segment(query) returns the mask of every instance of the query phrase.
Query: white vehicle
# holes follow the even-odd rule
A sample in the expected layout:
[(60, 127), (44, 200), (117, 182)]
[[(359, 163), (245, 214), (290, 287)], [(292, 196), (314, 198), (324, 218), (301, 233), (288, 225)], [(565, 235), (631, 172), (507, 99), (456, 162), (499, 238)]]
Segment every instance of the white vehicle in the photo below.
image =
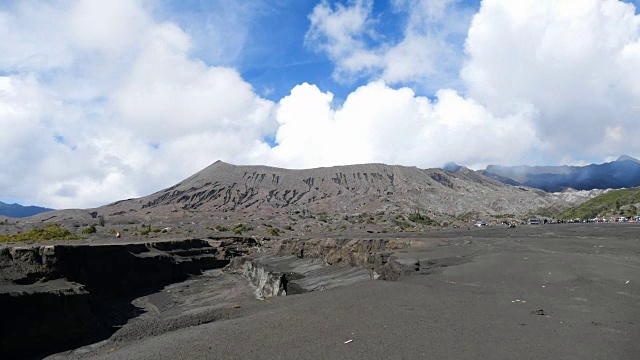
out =
[(542, 225), (544, 221), (542, 218), (530, 218), (528, 221), (529, 225)]

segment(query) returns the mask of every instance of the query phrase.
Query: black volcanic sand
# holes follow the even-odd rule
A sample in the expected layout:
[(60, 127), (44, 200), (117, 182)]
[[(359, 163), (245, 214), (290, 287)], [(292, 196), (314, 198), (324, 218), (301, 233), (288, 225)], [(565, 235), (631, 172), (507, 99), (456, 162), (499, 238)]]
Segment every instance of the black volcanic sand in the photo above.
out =
[[(395, 282), (369, 280), (324, 291), (258, 301), (250, 295), (250, 289), (235, 275), (212, 273), (169, 287), (162, 292), (135, 301), (149, 312), (131, 321), (105, 342), (53, 357), (116, 359), (367, 359), (638, 359), (640, 355), (640, 224), (567, 224), (554, 225), (443, 231), (420, 234), (397, 234), (408, 237), (424, 236), (424, 240), (412, 240), (413, 247), (397, 252), (404, 263), (415, 265), (415, 273)], [(217, 278), (219, 287), (213, 290), (204, 286), (208, 275), (211, 284)], [(200, 290), (218, 296), (218, 301), (197, 295)], [(173, 297), (168, 291), (181, 289), (189, 294)], [(183, 286), (200, 281), (193, 291)]]

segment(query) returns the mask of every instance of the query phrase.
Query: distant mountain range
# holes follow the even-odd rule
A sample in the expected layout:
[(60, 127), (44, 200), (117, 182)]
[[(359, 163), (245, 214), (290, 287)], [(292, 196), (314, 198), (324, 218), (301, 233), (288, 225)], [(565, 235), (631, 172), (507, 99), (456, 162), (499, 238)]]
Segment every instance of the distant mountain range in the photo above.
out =
[[(578, 190), (630, 188), (640, 186), (640, 160), (625, 155), (612, 162), (582, 166), (511, 166), (489, 165), (486, 169), (478, 171), (486, 176), (507, 184), (518, 186), (526, 186), (540, 189), (550, 192), (558, 192), (570, 188)], [(447, 164), (445, 168), (450, 168), (456, 164)]]
[(36, 206), (24, 206), (17, 204), (7, 204), (0, 201), (0, 215), (15, 218), (19, 218), (26, 217), (46, 212), (53, 210), (53, 209)]

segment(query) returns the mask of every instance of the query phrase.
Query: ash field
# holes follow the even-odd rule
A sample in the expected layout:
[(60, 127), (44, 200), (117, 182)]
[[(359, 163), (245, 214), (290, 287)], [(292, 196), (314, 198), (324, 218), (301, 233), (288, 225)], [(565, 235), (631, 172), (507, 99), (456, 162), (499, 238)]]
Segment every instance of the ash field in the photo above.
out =
[[(69, 230), (73, 237), (97, 220), (97, 230), (69, 240), (0, 243), (0, 305), (5, 311), (1, 325), (0, 350), (3, 359), (220, 359), (415, 358), (480, 359), (638, 359), (640, 344), (640, 223), (592, 223), (498, 226), (500, 219), (521, 217), (532, 209), (579, 201), (579, 196), (547, 193), (533, 189), (502, 184), (471, 171), (454, 172), (374, 165), (295, 171), (261, 167), (252, 169), (217, 163), (179, 184), (144, 198), (121, 201), (98, 208), (54, 211), (19, 220), (8, 219), (0, 229), (4, 234), (24, 233), (44, 225)], [(496, 225), (481, 228), (470, 226), (466, 216), (491, 218)]]
[[(47, 345), (49, 353), (37, 351), (46, 338), (29, 339), (29, 329), (11, 322), (26, 322), (61, 321), (14, 308), (4, 322), (3, 349), (14, 349), (9, 358), (46, 357), (50, 359), (176, 359), (252, 358), (259, 359), (373, 358), (528, 359), (635, 359), (640, 352), (640, 238), (640, 224), (624, 224), (561, 224), (517, 227), (388, 234), (381, 240), (354, 233), (341, 243), (340, 239), (306, 239), (307, 255), (301, 257), (297, 247), (275, 242), (254, 246), (263, 249), (249, 256), (251, 265), (263, 272), (262, 284), (242, 263), (224, 271), (214, 266), (200, 274), (177, 275), (173, 282), (162, 286), (163, 279), (147, 290), (139, 284), (154, 281), (151, 276), (158, 273), (158, 266), (149, 264), (154, 272), (144, 272), (145, 265), (124, 265), (120, 268), (135, 267), (140, 277), (138, 286), (113, 285), (119, 294), (102, 295), (114, 303), (89, 306), (84, 313), (77, 303), (57, 304), (69, 316), (92, 318), (69, 320), (63, 328), (85, 324), (85, 332), (67, 337), (76, 339)], [(85, 323), (106, 317), (118, 320), (106, 329), (93, 329)], [(284, 288), (277, 283), (288, 277), (288, 296), (271, 296)], [(27, 285), (4, 285), (3, 292), (27, 291)], [(75, 265), (68, 272), (78, 271), (90, 272), (86, 265)], [(120, 277), (124, 275), (108, 268), (105, 272)], [(96, 243), (76, 246), (100, 248)], [(85, 261), (95, 262), (86, 251)], [(388, 278), (374, 280), (370, 274)], [(339, 249), (348, 248), (349, 258)], [(90, 312), (107, 311), (108, 316)], [(84, 287), (93, 292), (95, 284)], [(55, 304), (50, 300), (40, 305)], [(22, 331), (11, 332), (13, 326)]]

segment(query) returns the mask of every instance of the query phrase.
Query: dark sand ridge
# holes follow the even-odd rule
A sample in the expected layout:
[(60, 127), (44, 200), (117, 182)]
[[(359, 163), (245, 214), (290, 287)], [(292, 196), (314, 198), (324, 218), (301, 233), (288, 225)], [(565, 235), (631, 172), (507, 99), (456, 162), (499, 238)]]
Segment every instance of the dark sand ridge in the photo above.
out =
[[(638, 359), (640, 347), (640, 224), (565, 224), (556, 225), (446, 231), (412, 235), (424, 236), (424, 240), (411, 240), (413, 246), (395, 251), (403, 263), (418, 264), (413, 274), (394, 282), (369, 280), (323, 291), (257, 301), (243, 282), (233, 280), (234, 274), (204, 274), (227, 286), (216, 289), (204, 286), (218, 302), (194, 301), (197, 291), (178, 296), (172, 291), (186, 284), (175, 284), (158, 293), (136, 300), (145, 309), (157, 308), (156, 316), (151, 310), (126, 324), (107, 341), (50, 358), (159, 359), (247, 359), (387, 358), (508, 359)], [(171, 327), (172, 322), (185, 322), (187, 314), (206, 323), (198, 325), (196, 320)], [(201, 276), (190, 280), (205, 283)], [(166, 316), (171, 311), (183, 313)]]

